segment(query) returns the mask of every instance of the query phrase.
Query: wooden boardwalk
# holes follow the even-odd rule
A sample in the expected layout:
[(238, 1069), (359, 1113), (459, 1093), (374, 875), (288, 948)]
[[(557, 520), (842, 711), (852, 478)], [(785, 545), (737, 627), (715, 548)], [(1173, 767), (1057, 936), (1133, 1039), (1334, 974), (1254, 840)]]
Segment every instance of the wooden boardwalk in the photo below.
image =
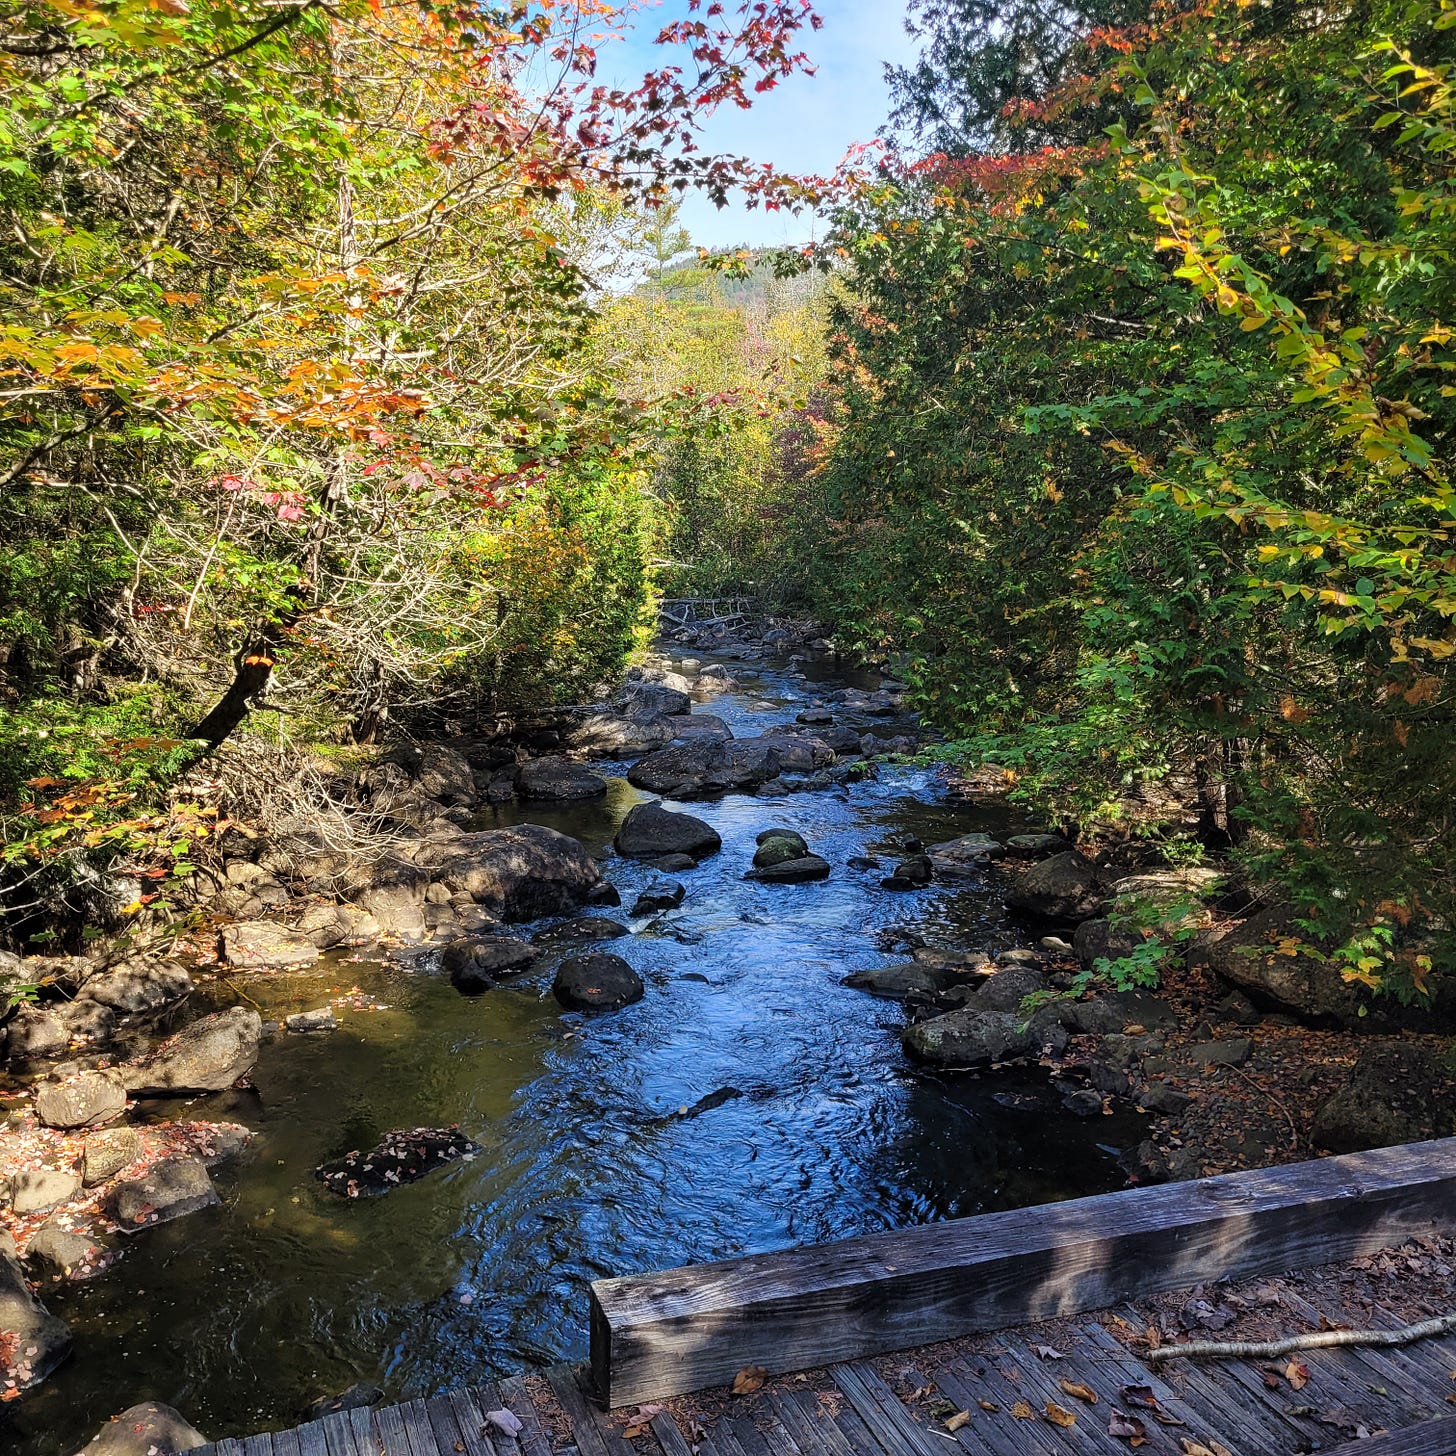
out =
[[(1389, 1350), (1311, 1350), (1297, 1355), (1310, 1376), (1298, 1392), (1282, 1381), (1271, 1390), (1255, 1360), (1198, 1364), (1180, 1359), (1149, 1367), (1108, 1333), (1109, 1311), (1056, 1325), (1058, 1360), (1042, 1359), (1034, 1349), (1040, 1330), (1001, 1332), (981, 1339), (847, 1364), (775, 1381), (751, 1395), (713, 1401), (725, 1412), (700, 1427), (658, 1409), (645, 1424), (635, 1413), (604, 1414), (591, 1398), (584, 1371), (558, 1365), (541, 1379), (511, 1378), (393, 1407), (336, 1414), (288, 1431), (219, 1442), (198, 1456), (690, 1456), (952, 1456), (1123, 1456), (1135, 1449), (1148, 1453), (1271, 1456), (1337, 1451), (1340, 1456), (1449, 1456), (1456, 1451), (1456, 1414), (1449, 1402), (1456, 1363), (1456, 1335)], [(1113, 1410), (1138, 1418), (1148, 1433), (1140, 1448), (1109, 1432)], [(1334, 1302), (1322, 1309), (1286, 1292), (1286, 1309), (1312, 1322), (1342, 1317)], [(518, 1437), (507, 1435), (488, 1418), (496, 1410), (510, 1410), (523, 1425)], [(1065, 1391), (1064, 1382), (1097, 1394), (1096, 1405)], [(1068, 1427), (1048, 1418), (1049, 1406), (1076, 1417)], [(962, 1410), (970, 1417), (952, 1433), (946, 1423)], [(1122, 1395), (1128, 1387), (1142, 1387), (1132, 1403)], [(1376, 1439), (1351, 1439), (1362, 1426)]]

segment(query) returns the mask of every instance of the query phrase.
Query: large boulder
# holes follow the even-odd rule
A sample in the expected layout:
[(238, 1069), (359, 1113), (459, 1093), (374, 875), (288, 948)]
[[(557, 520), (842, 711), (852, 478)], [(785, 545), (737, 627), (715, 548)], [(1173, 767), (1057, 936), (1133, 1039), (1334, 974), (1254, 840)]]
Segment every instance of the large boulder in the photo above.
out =
[(527, 824), (463, 835), (450, 839), (423, 842), (415, 858), (452, 892), (467, 895), (505, 922), (520, 922), (569, 912), (585, 902), (602, 878), (599, 867), (579, 841), (543, 825)]
[(15, 1062), (57, 1057), (66, 1052), (69, 1042), (69, 1034), (62, 1018), (32, 1006), (22, 1006), (7, 1024), (8, 1038), (6, 1044), (8, 1059)]
[(759, 835), (753, 862), (754, 868), (762, 869), (806, 856), (810, 853), (809, 845), (797, 831), (785, 829), (772, 829)]
[(1219, 871), (1205, 867), (1155, 870), (1119, 879), (1110, 888), (1110, 911), (1114, 921), (1134, 925), (1167, 935), (1208, 925), (1212, 917), (1204, 899), (1216, 890), (1223, 878)]
[(1115, 961), (1130, 956), (1147, 938), (1145, 933), (1122, 923), (1116, 924), (1107, 917), (1098, 917), (1078, 923), (1073, 939), (1073, 948), (1083, 969), (1093, 969), (1100, 958)]
[(207, 1439), (171, 1407), (157, 1402), (149, 1401), (133, 1406), (113, 1417), (77, 1456), (175, 1456), (208, 1444)]
[(1236, 926), (1206, 935), (1199, 944), (1202, 957), (1218, 975), (1250, 996), (1258, 1004), (1290, 1012), (1306, 1020), (1358, 1025), (1366, 1000), (1315, 947), (1310, 947), (1291, 907), (1280, 906), (1261, 910)]
[(1396, 1041), (1376, 1042), (1361, 1053), (1344, 1084), (1316, 1111), (1309, 1137), (1315, 1147), (1339, 1154), (1449, 1136), (1456, 1127), (1456, 1106), (1451, 1075), (1435, 1057), (1417, 1045)]
[(220, 1203), (204, 1162), (197, 1157), (173, 1157), (158, 1163), (141, 1177), (116, 1183), (107, 1201), (108, 1212), (121, 1231), (128, 1234), (185, 1216)]
[(1013, 909), (1037, 918), (1062, 922), (1075, 922), (1095, 916), (1104, 897), (1103, 888), (1097, 866), (1089, 859), (1073, 849), (1042, 860), (1020, 876), (1006, 894), (1006, 903)]
[(1028, 1021), (1017, 1012), (985, 1010), (967, 1006), (914, 1024), (903, 1031), (901, 1040), (908, 1054), (917, 1061), (947, 1069), (976, 1069), (999, 1063), (1060, 1053), (1069, 1040), (1054, 1016), (1043, 1010)]
[(358, 889), (355, 896), (358, 908), (377, 925), (380, 933), (411, 941), (423, 940), (426, 930), (424, 912), (425, 899), (429, 886), (429, 875), (416, 864), (393, 858), (384, 858), (372, 867), (368, 881)]
[(186, 997), (193, 989), (192, 976), (180, 965), (168, 959), (128, 962), (88, 978), (80, 990), (80, 999), (105, 1006), (118, 1015), (137, 1014), (162, 1008)]
[(127, 1094), (121, 1078), (112, 1071), (84, 1071), (66, 1081), (41, 1084), (36, 1093), (36, 1113), (40, 1122), (49, 1127), (66, 1130), (100, 1126), (115, 1119), (125, 1110)]
[(645, 989), (641, 976), (622, 958), (608, 952), (566, 958), (558, 969), (552, 989), (557, 1001), (566, 1009), (593, 1012), (613, 1011), (642, 999)]
[(835, 755), (832, 749), (818, 737), (783, 732), (764, 734), (755, 739), (741, 740), (746, 748), (752, 746), (761, 751), (770, 751), (777, 758), (779, 772), (807, 774), (833, 763)]
[(831, 864), (818, 855), (809, 854), (780, 860), (768, 865), (749, 870), (744, 878), (771, 884), (795, 884), (827, 879), (831, 872)]
[(581, 764), (563, 756), (554, 756), (530, 760), (519, 769), (516, 776), (516, 792), (524, 800), (571, 801), (596, 798), (606, 794), (607, 785), (603, 779)]
[(695, 741), (704, 739), (716, 741), (726, 741), (734, 737), (732, 731), (724, 720), (716, 715), (703, 713), (680, 715), (669, 720), (675, 729), (675, 738), (684, 741)]
[(980, 1010), (1020, 1013), (1024, 1000), (1029, 996), (1046, 991), (1050, 985), (1039, 967), (1029, 964), (1010, 964), (999, 970), (982, 982), (969, 1003)]
[(630, 681), (626, 684), (627, 702), (632, 713), (668, 717), (689, 714), (692, 703), (689, 691), (658, 682)]
[(312, 939), (286, 926), (270, 921), (248, 921), (225, 926), (221, 933), (221, 949), (224, 963), (239, 969), (287, 969), (310, 965), (319, 959), (321, 952)]
[(717, 852), (721, 847), (721, 838), (711, 826), (694, 816), (667, 810), (659, 802), (635, 805), (618, 830), (613, 842), (618, 853), (628, 858), (649, 858), (677, 854), (689, 855), (695, 861)]
[(128, 1091), (136, 1096), (178, 1096), (225, 1090), (256, 1064), (262, 1033), (261, 1019), (257, 1011), (241, 1007), (233, 1007), (195, 1021), (143, 1059), (117, 1068)]
[(526, 970), (536, 961), (537, 953), (531, 945), (519, 940), (502, 936), (473, 936), (455, 941), (446, 946), (441, 956), (441, 966), (457, 989), (467, 995), (479, 994), (496, 986), (503, 977)]
[(19, 1393), (43, 1381), (71, 1352), (71, 1337), (66, 1325), (47, 1311), (31, 1292), (11, 1237), (0, 1230), (0, 1331), (6, 1338), (0, 1338), (0, 1385), (9, 1393)]
[(781, 763), (773, 746), (754, 739), (720, 742), (696, 738), (649, 754), (631, 768), (627, 780), (637, 787), (666, 797), (684, 799), (755, 787), (779, 776)]
[(593, 757), (627, 758), (646, 753), (672, 742), (683, 719), (647, 713), (630, 716), (603, 712), (586, 718), (570, 736), (571, 746)]
[(448, 805), (471, 806), (476, 802), (476, 787), (471, 764), (463, 754), (439, 744), (405, 744), (392, 749), (386, 761), (401, 766), (425, 796)]

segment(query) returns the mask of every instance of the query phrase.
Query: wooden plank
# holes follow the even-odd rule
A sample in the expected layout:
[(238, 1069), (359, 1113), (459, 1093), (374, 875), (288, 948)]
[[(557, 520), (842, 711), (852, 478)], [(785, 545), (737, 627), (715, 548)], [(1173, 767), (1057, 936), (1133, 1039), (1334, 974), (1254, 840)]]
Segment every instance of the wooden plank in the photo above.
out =
[[(339, 1412), (321, 1418), (320, 1423), (326, 1442), (327, 1456), (373, 1456), (368, 1452), (359, 1452), (355, 1445), (352, 1429), (345, 1413)], [(284, 1456), (279, 1452), (275, 1440), (275, 1451), (278, 1456)]]
[(845, 1437), (823, 1412), (823, 1407), (815, 1400), (817, 1415), (811, 1416), (803, 1398), (792, 1392), (770, 1394), (770, 1402), (781, 1423), (791, 1432), (800, 1450), (819, 1456), (855, 1456), (853, 1449)]
[(1456, 1418), (1446, 1417), (1369, 1438), (1343, 1444), (1327, 1451), (1326, 1456), (1456, 1456)]
[[(293, 1432), (298, 1442), (299, 1456), (329, 1456), (326, 1438), (321, 1420), (314, 1420), (295, 1428)], [(416, 1456), (434, 1456), (430, 1453), (416, 1453)]]
[(1456, 1207), (1456, 1138), (1168, 1185), (1161, 1185), (862, 1237), (832, 1244), (599, 1282), (592, 1286), (592, 1365), (597, 1389), (611, 1407), (638, 1403), (725, 1383), (748, 1363), (779, 1373), (856, 1359), (976, 1332), (1061, 1317), (1216, 1278), (1249, 1277), (1364, 1255), (1389, 1243), (1451, 1225)]
[[(1107, 1434), (1105, 1420), (1099, 1423), (1091, 1417), (1097, 1408), (1081, 1402), (1061, 1391), (1058, 1382), (1062, 1376), (1072, 1381), (1083, 1380), (1102, 1398), (1106, 1398), (1108, 1383), (1103, 1377), (1077, 1368), (1070, 1357), (1056, 1363), (1055, 1371), (1043, 1363), (1027, 1345), (1008, 1342), (1005, 1353), (997, 1356), (995, 1362), (998, 1366), (1009, 1364), (1017, 1370), (1026, 1388), (1025, 1398), (1036, 1413), (1039, 1431), (1048, 1437), (1067, 1456), (1076, 1456), (1080, 1452), (1107, 1452), (1122, 1456), (1127, 1447)], [(1059, 1426), (1045, 1417), (1048, 1404), (1054, 1404), (1074, 1416), (1075, 1424), (1069, 1428)]]
[(932, 1439), (921, 1425), (915, 1421), (890, 1389), (868, 1363), (837, 1365), (831, 1372), (835, 1382), (878, 1441), (889, 1451), (909, 1451), (921, 1456), (944, 1456), (943, 1443), (931, 1444)]
[(375, 1408), (373, 1414), (382, 1456), (413, 1456), (413, 1452), (404, 1430), (398, 1407), (388, 1406)]
[(241, 1456), (243, 1443), (239, 1438), (224, 1438), (203, 1451), (203, 1456)]
[(382, 1456), (382, 1447), (370, 1408), (356, 1408), (346, 1413), (353, 1432), (355, 1445), (361, 1456)]
[(546, 1373), (549, 1384), (571, 1422), (575, 1439), (582, 1456), (620, 1456), (616, 1450), (609, 1447), (595, 1420), (575, 1377), (575, 1372), (568, 1366), (558, 1365), (550, 1368)]
[[(1010, 1413), (1010, 1405), (985, 1388), (972, 1386), (967, 1382), (973, 1377), (949, 1366), (936, 1371), (932, 1378), (944, 1395), (970, 1414), (971, 1422), (954, 1435), (963, 1448), (980, 1456), (1031, 1456), (1046, 1449), (1039, 1439), (1032, 1440)], [(986, 1412), (978, 1405), (983, 1398), (997, 1405), (997, 1412)]]
[(424, 1401), (417, 1399), (400, 1404), (399, 1410), (403, 1427), (415, 1456), (457, 1456), (449, 1447), (443, 1453), (438, 1448), (428, 1412)]
[(539, 1416), (527, 1393), (523, 1378), (511, 1377), (501, 1381), (498, 1388), (503, 1406), (522, 1420), (523, 1430), (518, 1439), (526, 1456), (551, 1456), (551, 1445), (544, 1433)]
[(650, 1425), (663, 1451), (665, 1456), (693, 1456), (693, 1452), (681, 1434), (672, 1418), (663, 1411), (651, 1417)]
[(263, 1433), (246, 1437), (242, 1443), (242, 1456), (273, 1456), (273, 1433)]
[(292, 1429), (275, 1433), (273, 1440), (273, 1449), (276, 1456), (300, 1456), (300, 1448), (297, 1430)]

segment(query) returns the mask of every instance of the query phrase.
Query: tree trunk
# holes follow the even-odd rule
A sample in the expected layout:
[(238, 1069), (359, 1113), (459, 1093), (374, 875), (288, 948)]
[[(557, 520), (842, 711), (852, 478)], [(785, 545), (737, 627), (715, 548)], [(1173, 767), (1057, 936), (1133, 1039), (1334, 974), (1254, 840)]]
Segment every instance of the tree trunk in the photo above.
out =
[(235, 677), (228, 689), (207, 715), (188, 731), (187, 737), (203, 739), (211, 749), (218, 747), (247, 717), (257, 699), (265, 693), (270, 682), (282, 627), (271, 625), (259, 631), (234, 657)]

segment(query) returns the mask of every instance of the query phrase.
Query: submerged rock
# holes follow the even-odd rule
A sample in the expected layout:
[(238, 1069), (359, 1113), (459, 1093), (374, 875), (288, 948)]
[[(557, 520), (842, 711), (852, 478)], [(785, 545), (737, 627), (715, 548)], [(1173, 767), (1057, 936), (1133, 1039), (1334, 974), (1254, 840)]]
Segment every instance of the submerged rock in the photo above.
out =
[(460, 939), (447, 946), (442, 954), (441, 965), (456, 989), (467, 995), (479, 994), (496, 986), (502, 977), (526, 970), (536, 961), (537, 953), (532, 946), (518, 939), (500, 936), (481, 936)]
[(52, 1314), (32, 1295), (13, 1242), (8, 1233), (0, 1231), (0, 1331), (7, 1337), (0, 1340), (0, 1382), (8, 1391), (21, 1392), (41, 1382), (70, 1354), (72, 1346), (70, 1333), (66, 1325)]
[(646, 989), (640, 975), (621, 957), (606, 952), (567, 958), (559, 967), (552, 988), (554, 996), (563, 1007), (570, 1010), (597, 1012), (617, 1010), (642, 999)]
[(646, 858), (682, 854), (697, 861), (721, 850), (721, 838), (711, 826), (695, 816), (667, 810), (659, 803), (645, 803), (634, 806), (616, 833), (613, 842), (618, 853), (629, 858)]
[(187, 1422), (174, 1408), (158, 1402), (148, 1401), (131, 1407), (111, 1419), (78, 1456), (175, 1456), (208, 1444), (206, 1437)]
[(424, 1177), (444, 1164), (478, 1153), (479, 1146), (464, 1134), (457, 1125), (444, 1128), (418, 1128), (389, 1132), (372, 1150), (351, 1152), (318, 1168), (315, 1175), (328, 1190), (346, 1198), (377, 1196)]
[(167, 1096), (225, 1090), (256, 1064), (262, 1033), (261, 1019), (257, 1011), (234, 1006), (194, 1022), (142, 1060), (117, 1068), (127, 1089), (135, 1096)]
[(220, 1201), (203, 1161), (195, 1157), (175, 1157), (160, 1163), (141, 1177), (116, 1184), (108, 1200), (108, 1211), (122, 1231), (129, 1234), (217, 1205)]
[(284, 1024), (288, 1031), (302, 1034), (334, 1031), (338, 1029), (339, 1023), (336, 1013), (331, 1007), (324, 1007), (291, 1014), (286, 1017)]
[(658, 874), (647, 884), (639, 895), (630, 912), (633, 917), (674, 909), (681, 905), (686, 895), (686, 889), (680, 882)]
[(356, 1382), (337, 1394), (324, 1396), (310, 1402), (301, 1413), (303, 1421), (313, 1421), (332, 1414), (370, 1407), (382, 1400), (385, 1394), (381, 1389), (367, 1382)]

